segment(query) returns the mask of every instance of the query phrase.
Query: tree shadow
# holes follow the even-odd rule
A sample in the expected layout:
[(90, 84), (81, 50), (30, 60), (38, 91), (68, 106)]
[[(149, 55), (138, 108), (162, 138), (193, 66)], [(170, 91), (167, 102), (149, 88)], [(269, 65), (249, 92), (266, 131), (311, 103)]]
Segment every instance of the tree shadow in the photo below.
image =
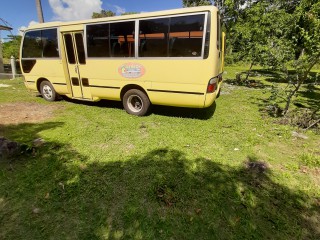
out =
[[(288, 73), (288, 77), (286, 77), (284, 73), (279, 72), (271, 70), (262, 69), (260, 70), (255, 70), (256, 73), (266, 77), (265, 81), (272, 83), (288, 83), (288, 78), (291, 79), (295, 80), (296, 79), (297, 71), (295, 70), (288, 70), (287, 75)], [(310, 72), (309, 75), (308, 79), (303, 83), (308, 84), (314, 83), (319, 81), (318, 73), (313, 71), (314, 72)]]
[(301, 98), (295, 101), (296, 103), (295, 105), (298, 107), (311, 109), (311, 111), (319, 111), (320, 109), (320, 90), (319, 86), (317, 89), (314, 85), (308, 85), (306, 90), (304, 91), (299, 91), (298, 94)]
[[(249, 87), (256, 88), (263, 88), (267, 86), (270, 86), (268, 85), (263, 84), (260, 80), (254, 80), (254, 77), (264, 77), (266, 82), (273, 83), (288, 83), (288, 79), (285, 74), (279, 71), (274, 70), (270, 69), (255, 69), (250, 71), (243, 71), (237, 74), (237, 79), (227, 79), (226, 82), (230, 84)], [(311, 72), (309, 73), (309, 77), (306, 81), (305, 84), (319, 83), (319, 73), (315, 72)], [(288, 70), (288, 77), (292, 79), (296, 79), (296, 74), (298, 73), (294, 70)], [(246, 82), (244, 79), (247, 75), (249, 72), (249, 78)]]
[[(256, 69), (249, 71), (249, 70), (238, 73), (237, 74), (235, 79), (226, 79), (225, 82), (231, 85), (242, 86), (250, 88), (261, 89), (263, 89), (267, 87), (270, 87), (270, 85), (264, 84), (261, 80), (257, 79), (253, 79), (256, 77), (264, 77), (268, 79), (281, 79), (282, 75), (278, 72), (268, 69)], [(246, 79), (247, 75), (248, 77), (247, 81)]]
[(16, 125), (8, 125), (0, 124), (0, 136), (5, 136), (10, 139), (16, 141), (23, 143), (29, 143), (33, 140), (37, 138), (38, 138), (38, 133), (44, 130), (56, 128), (60, 127), (64, 124), (61, 122), (45, 122), (43, 123), (36, 123), (38, 124), (30, 123), (24, 123)]
[[(306, 89), (301, 90), (297, 92), (297, 97), (293, 98), (292, 103), (290, 110), (292, 112), (296, 112), (299, 116), (299, 112), (308, 111), (315, 113), (319, 112), (320, 108), (320, 88), (316, 87), (313, 85), (308, 85)], [(269, 97), (267, 98), (260, 98), (260, 97), (250, 101), (254, 104), (258, 105), (259, 111), (263, 114), (267, 113), (270, 117), (283, 117), (283, 113), (279, 105), (283, 105), (286, 103), (285, 99), (278, 98), (276, 105), (274, 99)], [(296, 114), (295, 115), (297, 118)]]
[[(120, 156), (118, 160), (112, 161), (102, 157), (93, 161), (73, 150), (71, 145), (64, 145), (58, 142), (47, 142), (36, 154), (27, 158), (23, 164), (14, 165), (11, 170), (1, 169), (0, 174), (0, 238), (7, 239), (78, 239), (236, 239), (319, 239), (320, 235), (319, 220), (320, 212), (318, 199), (314, 199), (299, 190), (294, 190), (273, 181), (272, 171), (268, 168), (261, 171), (256, 159), (249, 156), (243, 166), (238, 168), (225, 165), (203, 158), (190, 159), (181, 151), (165, 148), (160, 148), (141, 155), (137, 154), (127, 159)], [(19, 132), (27, 130), (33, 137), (37, 137), (37, 131), (45, 126), (40, 127), (34, 126), (34, 132), (16, 125)]]
[(267, 87), (270, 87), (270, 85), (263, 84), (260, 80), (249, 79), (247, 80), (228, 79), (227, 79), (223, 81), (230, 85), (241, 86), (249, 88), (258, 89), (263, 89)]
[[(267, 82), (274, 83), (283, 83), (288, 81), (283, 77), (283, 73), (270, 69), (256, 69), (255, 71), (254, 69), (250, 75), (251, 76), (255, 76), (264, 77)], [(246, 74), (245, 71), (244, 74)]]
[[(250, 73), (250, 77), (259, 76), (265, 77), (265, 81), (273, 84), (271, 85), (263, 84), (260, 80), (256, 80), (250, 79), (247, 81), (239, 81), (235, 79), (225, 81), (230, 84), (252, 88), (252, 87), (264, 89), (262, 88), (268, 87), (267, 91), (273, 95), (264, 99), (260, 97), (251, 102), (259, 106), (259, 111), (263, 114), (267, 113), (269, 116), (276, 117), (283, 117), (283, 112), (280, 106), (285, 105), (287, 96), (283, 93), (284, 89), (290, 89), (278, 84), (282, 83), (288, 84), (288, 80), (283, 73), (277, 71), (266, 69), (257, 69), (259, 70), (254, 70)], [(292, 101), (292, 105), (291, 109), (298, 112), (305, 109), (312, 112), (316, 112), (319, 111), (320, 101), (320, 90), (318, 86), (317, 87), (318, 76), (317, 72), (311, 72), (309, 77), (307, 81), (303, 85), (303, 86)], [(289, 78), (296, 79), (296, 71), (292, 70), (288, 71)], [(251, 86), (251, 80), (254, 84), (259, 81), (261, 85), (257, 85), (257, 87)], [(239, 74), (247, 75), (247, 71), (244, 71)], [(278, 91), (280, 92), (278, 97), (276, 93)], [(291, 88), (295, 87), (291, 84)]]

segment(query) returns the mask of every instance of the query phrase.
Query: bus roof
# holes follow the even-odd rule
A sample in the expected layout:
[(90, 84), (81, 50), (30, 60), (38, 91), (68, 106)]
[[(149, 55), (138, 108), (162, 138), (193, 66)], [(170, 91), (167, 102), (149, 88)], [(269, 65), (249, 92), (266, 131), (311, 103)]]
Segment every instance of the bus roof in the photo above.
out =
[(136, 14), (119, 16), (109, 17), (90, 19), (76, 21), (58, 22), (49, 22), (36, 24), (29, 27), (24, 31), (35, 29), (40, 29), (54, 27), (64, 26), (93, 23), (104, 22), (108, 22), (126, 20), (141, 18), (156, 17), (178, 14), (183, 14), (199, 12), (204, 11), (218, 11), (217, 7), (213, 6), (203, 6), (199, 7), (196, 7), (184, 8), (168, 10), (163, 11), (149, 12)]

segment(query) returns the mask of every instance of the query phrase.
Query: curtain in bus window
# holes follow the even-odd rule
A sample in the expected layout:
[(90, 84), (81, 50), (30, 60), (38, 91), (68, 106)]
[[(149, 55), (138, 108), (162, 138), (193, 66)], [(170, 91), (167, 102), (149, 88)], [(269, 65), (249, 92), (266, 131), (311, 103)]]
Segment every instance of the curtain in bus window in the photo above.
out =
[(170, 22), (169, 45), (169, 57), (200, 57), (202, 53), (202, 48), (204, 27), (204, 23), (205, 15), (201, 14), (202, 15), (194, 15), (178, 17), (172, 17)]
[(110, 57), (109, 36), (109, 24), (96, 24), (94, 25), (87, 25), (86, 27), (87, 41), (87, 49), (88, 57)]
[(55, 29), (46, 29), (48, 30), (43, 30), (41, 31), (41, 35), (43, 46), (43, 57), (48, 58), (55, 57), (59, 57), (59, 53), (57, 35), (57, 30)]
[(111, 56), (114, 57), (134, 57), (135, 49), (134, 34), (135, 26), (135, 22), (132, 21), (128, 22), (110, 23), (110, 44)]
[(139, 38), (139, 57), (168, 57), (168, 40), (169, 22), (169, 18), (162, 18), (160, 19), (154, 19), (144, 20), (140, 21)]
[(41, 32), (40, 30), (38, 31), (31, 31), (26, 33), (24, 39), (22, 53), (22, 58), (41, 58), (42, 56), (42, 45)]

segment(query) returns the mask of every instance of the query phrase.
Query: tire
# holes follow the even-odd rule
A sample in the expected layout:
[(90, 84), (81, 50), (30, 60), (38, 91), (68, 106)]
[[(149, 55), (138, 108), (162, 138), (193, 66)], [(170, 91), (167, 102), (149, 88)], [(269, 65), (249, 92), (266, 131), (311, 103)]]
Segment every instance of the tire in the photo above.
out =
[(40, 92), (43, 98), (48, 101), (52, 102), (56, 100), (58, 96), (58, 95), (54, 89), (52, 85), (49, 81), (42, 81), (40, 85)]
[(123, 97), (123, 105), (127, 113), (138, 116), (143, 116), (147, 114), (150, 108), (150, 101), (148, 97), (145, 93), (140, 90), (136, 89), (131, 89), (126, 92)]

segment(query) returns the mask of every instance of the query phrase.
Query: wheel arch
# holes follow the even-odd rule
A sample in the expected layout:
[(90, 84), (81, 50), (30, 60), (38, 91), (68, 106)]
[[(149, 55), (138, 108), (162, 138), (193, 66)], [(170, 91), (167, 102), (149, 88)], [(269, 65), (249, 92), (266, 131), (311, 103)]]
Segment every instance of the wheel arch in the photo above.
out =
[(125, 86), (121, 89), (120, 96), (121, 102), (123, 99), (123, 97), (127, 91), (133, 89), (137, 89), (145, 93), (148, 98), (150, 99), (145, 89), (138, 85), (134, 84), (129, 84)]
[(43, 81), (47, 81), (51, 83), (48, 79), (42, 77), (38, 79), (37, 82), (37, 89), (40, 94), (41, 90), (40, 92), (40, 86)]

